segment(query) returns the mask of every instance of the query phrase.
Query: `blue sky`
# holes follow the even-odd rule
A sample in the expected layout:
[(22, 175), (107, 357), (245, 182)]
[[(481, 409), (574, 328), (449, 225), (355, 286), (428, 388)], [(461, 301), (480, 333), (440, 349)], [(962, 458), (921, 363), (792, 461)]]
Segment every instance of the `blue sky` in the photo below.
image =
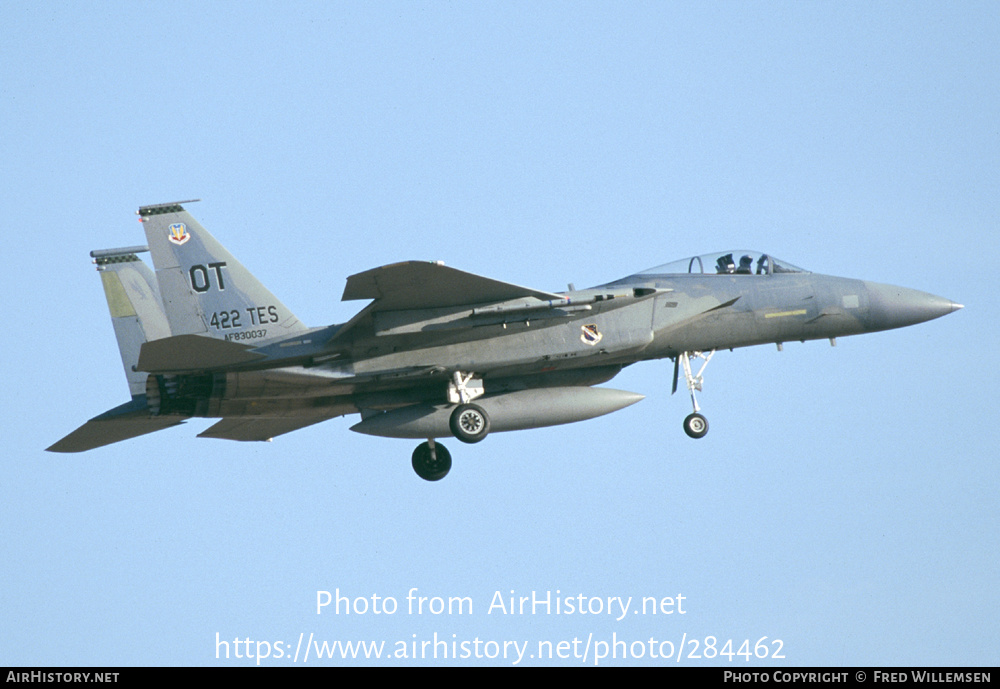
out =
[[(0, 9), (6, 37), (0, 46), (0, 172), (4, 181), (7, 337), (4, 342), (5, 481), (0, 482), (0, 663), (16, 665), (241, 665), (257, 659), (217, 658), (217, 639), (270, 643), (270, 665), (294, 665), (291, 650), (301, 639), (385, 642), (386, 653), (434, 638), (499, 657), (357, 660), (370, 664), (512, 664), (503, 642), (529, 643), (525, 664), (593, 665), (600, 642), (626, 641), (631, 655), (601, 664), (661, 664), (646, 642), (684, 644), (682, 663), (761, 668), (788, 665), (984, 665), (996, 661), (998, 488), (996, 265), (1000, 190), (1000, 7), (994, 3), (114, 3), (6, 3)], [(337, 419), (260, 445), (197, 439), (205, 420), (80, 455), (54, 455), (42, 450), (84, 421), (127, 400), (127, 388), (90, 250), (143, 243), (137, 206), (191, 198), (194, 215), (310, 326), (347, 321), (360, 305), (339, 302), (346, 276), (397, 260), (426, 259), (543, 290), (598, 284), (677, 258), (732, 247), (756, 247), (811, 270), (918, 288), (967, 305), (958, 314), (907, 329), (841, 340), (722, 352), (710, 363), (701, 402), (713, 428), (696, 443), (680, 430), (689, 399), (670, 393), (671, 362), (636, 364), (609, 385), (646, 394), (644, 402), (607, 417), (571, 426), (495, 435), (477, 446), (449, 443), (456, 464), (444, 482), (425, 484), (408, 466), (413, 443), (352, 434), (353, 418)], [(633, 598), (629, 615), (503, 615), (489, 604), (509, 592), (592, 599)], [(396, 614), (316, 614), (317, 590), (397, 600)], [(707, 639), (780, 643), (784, 659), (690, 658)], [(407, 593), (470, 599), (471, 614), (408, 614)], [(636, 614), (641, 599), (684, 596), (684, 614)], [(540, 642), (570, 642), (570, 658), (531, 658)]]

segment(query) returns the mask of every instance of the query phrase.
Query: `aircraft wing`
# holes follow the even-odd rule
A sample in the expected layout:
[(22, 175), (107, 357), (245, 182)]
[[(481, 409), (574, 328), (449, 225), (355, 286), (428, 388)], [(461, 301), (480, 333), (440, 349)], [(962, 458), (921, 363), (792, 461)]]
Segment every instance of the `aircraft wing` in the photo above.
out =
[(342, 300), (376, 299), (369, 312), (420, 309), (443, 308), (503, 301), (527, 297), (533, 297), (544, 300), (561, 299), (561, 295), (502, 282), (452, 268), (433, 262), (408, 261), (379, 267), (349, 277)]
[(274, 418), (252, 418), (240, 417), (224, 418), (197, 436), (204, 438), (214, 438), (241, 441), (267, 441), (277, 436), (328, 420), (341, 414), (304, 417)]

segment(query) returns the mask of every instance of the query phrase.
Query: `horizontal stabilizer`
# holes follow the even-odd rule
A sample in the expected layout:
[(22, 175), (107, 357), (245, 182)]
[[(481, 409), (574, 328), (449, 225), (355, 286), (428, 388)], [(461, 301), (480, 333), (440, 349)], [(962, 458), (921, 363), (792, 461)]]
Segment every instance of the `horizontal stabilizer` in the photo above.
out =
[(197, 437), (224, 439), (239, 441), (267, 441), (273, 438), (335, 417), (331, 416), (319, 416), (317, 417), (270, 418), (225, 418), (204, 431)]
[(561, 299), (561, 295), (502, 282), (445, 266), (439, 263), (410, 261), (375, 268), (349, 277), (342, 300), (374, 299), (379, 301), (374, 306), (376, 311), (438, 308), (497, 302), (527, 297), (533, 297), (544, 300)]
[(168, 416), (154, 417), (149, 415), (144, 395), (135, 398), (129, 402), (106, 412), (91, 420), (51, 446), (46, 450), (51, 452), (68, 453), (83, 452), (185, 423), (181, 418)]
[(265, 358), (264, 355), (251, 351), (251, 346), (241, 344), (199, 335), (181, 335), (143, 343), (137, 365), (138, 370), (153, 373), (170, 373), (212, 370), (250, 363)]

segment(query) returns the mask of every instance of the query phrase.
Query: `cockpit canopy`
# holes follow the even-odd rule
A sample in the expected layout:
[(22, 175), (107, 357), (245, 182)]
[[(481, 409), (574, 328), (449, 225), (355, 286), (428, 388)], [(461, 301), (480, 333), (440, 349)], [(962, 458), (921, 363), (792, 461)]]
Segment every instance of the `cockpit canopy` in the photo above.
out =
[(729, 251), (707, 254), (673, 262), (645, 270), (640, 273), (648, 275), (683, 274), (704, 274), (767, 275), (783, 273), (801, 273), (807, 271), (767, 254), (755, 251), (743, 250), (731, 250)]

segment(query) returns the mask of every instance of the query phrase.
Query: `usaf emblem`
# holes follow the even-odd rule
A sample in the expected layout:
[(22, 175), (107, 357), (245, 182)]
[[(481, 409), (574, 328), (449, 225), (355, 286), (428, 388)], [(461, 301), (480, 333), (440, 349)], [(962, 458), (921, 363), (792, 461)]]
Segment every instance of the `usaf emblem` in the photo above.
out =
[(190, 237), (185, 224), (181, 223), (176, 223), (169, 226), (169, 232), (168, 237), (169, 241), (178, 245), (182, 245), (188, 241)]
[(587, 324), (580, 327), (582, 331), (581, 339), (585, 344), (593, 346), (600, 342), (603, 336), (603, 334), (599, 332), (598, 328), (596, 324)]

